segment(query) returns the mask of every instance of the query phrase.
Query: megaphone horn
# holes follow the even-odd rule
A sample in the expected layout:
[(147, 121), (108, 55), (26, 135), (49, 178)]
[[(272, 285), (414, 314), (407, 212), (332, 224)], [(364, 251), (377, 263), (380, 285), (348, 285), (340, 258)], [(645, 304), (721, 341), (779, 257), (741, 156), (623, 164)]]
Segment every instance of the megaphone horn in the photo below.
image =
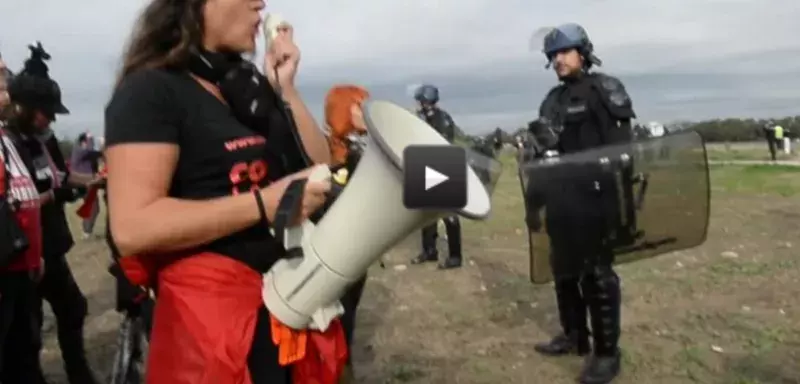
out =
[(263, 299), (271, 314), (288, 327), (299, 329), (307, 328), (314, 321), (318, 327), (324, 330), (328, 324), (318, 324), (319, 312), (336, 304), (349, 285), (364, 275), (370, 266), (384, 254), (413, 232), (444, 217), (456, 214), (477, 220), (487, 219), (491, 209), (489, 192), (473, 169), (467, 168), (467, 205), (458, 211), (416, 210), (407, 209), (403, 203), (403, 154), (406, 147), (414, 145), (449, 145), (448, 141), (429, 125), (414, 114), (391, 102), (374, 100), (364, 103), (362, 109), (368, 130), (367, 144), (359, 164), (338, 198), (316, 226), (307, 220), (301, 227), (302, 235), (298, 245), (302, 250), (302, 257), (279, 260), (264, 276)]

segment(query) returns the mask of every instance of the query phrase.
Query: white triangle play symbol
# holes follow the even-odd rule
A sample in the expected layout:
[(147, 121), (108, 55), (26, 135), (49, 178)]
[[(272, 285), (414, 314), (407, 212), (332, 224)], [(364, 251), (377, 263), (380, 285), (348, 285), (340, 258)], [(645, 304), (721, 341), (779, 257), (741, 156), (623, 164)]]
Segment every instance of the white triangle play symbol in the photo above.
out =
[(443, 183), (449, 179), (449, 177), (431, 168), (426, 166), (425, 169), (425, 189), (426, 191)]

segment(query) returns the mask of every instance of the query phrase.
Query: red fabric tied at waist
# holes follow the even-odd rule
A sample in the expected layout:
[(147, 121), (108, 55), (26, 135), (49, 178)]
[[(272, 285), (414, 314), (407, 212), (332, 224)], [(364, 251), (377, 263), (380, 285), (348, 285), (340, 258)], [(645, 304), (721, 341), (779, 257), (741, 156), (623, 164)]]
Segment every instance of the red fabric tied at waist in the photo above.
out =
[[(263, 305), (261, 297), (261, 275), (244, 264), (223, 255), (212, 253), (200, 253), (176, 260), (167, 265), (158, 266), (158, 288), (148, 361), (147, 384), (252, 384), (247, 366), (247, 358), (251, 347), (257, 319), (257, 310)], [(140, 258), (145, 264), (149, 258)]]
[(123, 273), (128, 280), (134, 285), (149, 288), (153, 287), (159, 269), (178, 257), (170, 255), (138, 255), (136, 256), (127, 256), (123, 257), (118, 260)]
[[(120, 261), (126, 276), (136, 285), (149, 285), (157, 275), (158, 289), (148, 362), (147, 384), (252, 384), (247, 361), (252, 344), (259, 310), (262, 305), (262, 275), (240, 262), (220, 254), (205, 252), (200, 254), (175, 256), (123, 257)], [(279, 350), (279, 363), (292, 369), (293, 384), (337, 384), (344, 369), (347, 353), (344, 331), (339, 320), (334, 320), (325, 332), (289, 329), (271, 316), (272, 340)]]
[(314, 330), (294, 330), (280, 323), (276, 318), (271, 316), (272, 337), (275, 344), (279, 349), (279, 363), (285, 366), (293, 363), (292, 376), (293, 384), (337, 384), (344, 370), (348, 355), (346, 340), (343, 326), (338, 318), (333, 320), (325, 332)]

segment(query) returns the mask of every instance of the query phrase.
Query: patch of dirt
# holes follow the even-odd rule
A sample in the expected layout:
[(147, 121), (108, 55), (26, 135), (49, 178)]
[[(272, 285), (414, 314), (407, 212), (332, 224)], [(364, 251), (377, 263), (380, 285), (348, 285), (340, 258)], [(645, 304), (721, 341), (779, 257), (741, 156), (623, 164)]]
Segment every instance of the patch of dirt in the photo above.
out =
[[(800, 335), (800, 223), (796, 202), (789, 198), (728, 196), (713, 200), (711, 225), (707, 243), (700, 247), (618, 267), (623, 283), (623, 373), (616, 383), (800, 383)], [(386, 269), (372, 268), (360, 309), (354, 354), (357, 383), (574, 383), (582, 362), (578, 357), (544, 358), (534, 353), (533, 344), (547, 339), (558, 329), (552, 284), (534, 285), (530, 284), (527, 233), (523, 228), (522, 210), (513, 175), (508, 172), (498, 187), (493, 217), (485, 223), (463, 222), (465, 267), (441, 272), (432, 264), (395, 269), (396, 265), (405, 265), (420, 247), (417, 233), (386, 256)], [(77, 278), (91, 304), (86, 337), (92, 363), (98, 372), (108, 375), (119, 318), (113, 309), (114, 287), (105, 269), (109, 259), (102, 240), (81, 241), (69, 257)], [(53, 330), (48, 331), (44, 365), (51, 383), (65, 383)], [(440, 252), (446, 255), (446, 246), (441, 241)]]

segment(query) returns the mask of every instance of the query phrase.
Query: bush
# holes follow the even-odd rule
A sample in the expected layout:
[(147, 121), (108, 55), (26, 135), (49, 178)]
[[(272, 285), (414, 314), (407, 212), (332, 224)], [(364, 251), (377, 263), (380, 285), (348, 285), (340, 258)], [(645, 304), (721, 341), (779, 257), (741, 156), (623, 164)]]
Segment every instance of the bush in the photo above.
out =
[[(765, 127), (779, 125), (783, 127), (786, 137), (795, 138), (800, 138), (800, 116), (795, 116), (778, 119), (769, 119), (737, 118), (717, 119), (698, 122), (681, 122), (669, 124), (665, 126), (668, 131), (673, 132), (685, 130), (694, 130), (701, 134), (707, 142), (743, 142), (764, 140), (765, 136)], [(517, 128), (510, 136), (524, 135), (527, 130), (526, 128)]]
[(726, 119), (718, 119), (689, 124), (687, 128), (695, 130), (701, 134), (708, 142), (736, 142), (764, 140), (766, 131), (764, 128), (770, 126), (778, 125), (782, 126), (787, 137), (797, 137), (800, 132), (800, 116), (777, 119), (736, 119), (732, 118)]

